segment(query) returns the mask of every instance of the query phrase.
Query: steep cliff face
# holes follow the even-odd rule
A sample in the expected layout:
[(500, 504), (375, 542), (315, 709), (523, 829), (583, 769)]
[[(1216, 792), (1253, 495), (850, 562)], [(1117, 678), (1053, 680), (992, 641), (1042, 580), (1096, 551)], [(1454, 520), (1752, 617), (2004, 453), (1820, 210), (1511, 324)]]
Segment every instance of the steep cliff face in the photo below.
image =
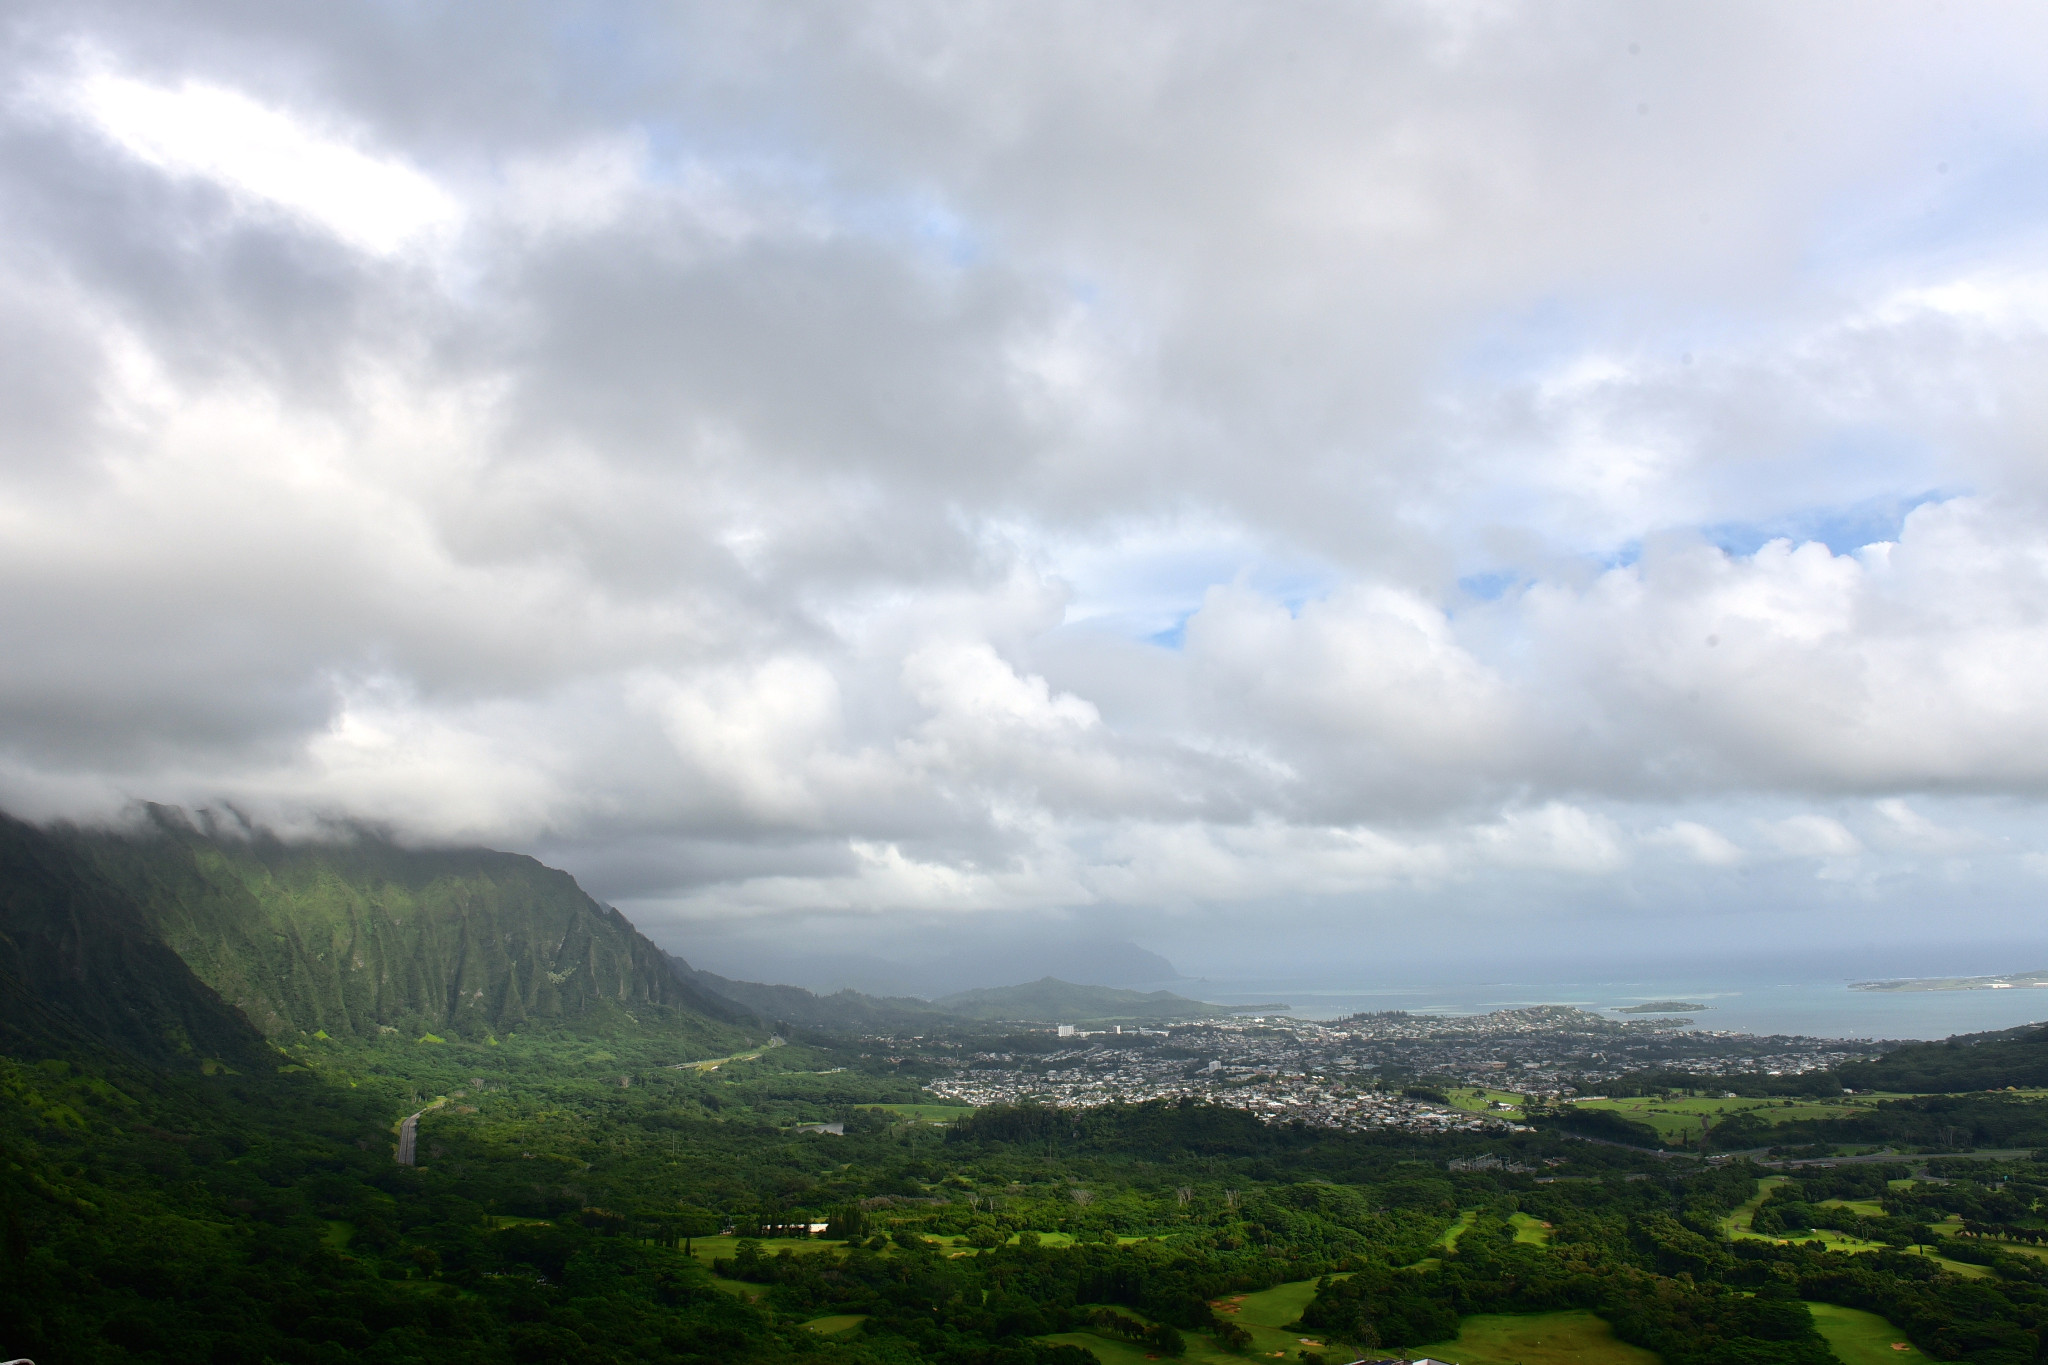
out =
[(273, 1054), (247, 1020), (199, 978), (157, 934), (133, 896), (80, 861), (64, 842), (11, 818), (0, 816), (0, 1049), (14, 1056), (47, 1055), (109, 1047), (156, 1064), (201, 1064), (220, 1060), (236, 1066), (260, 1065)]
[(340, 843), (286, 843), (264, 835), (245, 837), (201, 830), (179, 812), (155, 809), (148, 830), (126, 833), (66, 831), (56, 836), (82, 866), (127, 892), (155, 930), (191, 970), (273, 1039), (304, 1033), (367, 1036), (390, 1030), (480, 1038), (527, 1023), (622, 1011), (648, 1026), (681, 1024), (742, 1040), (749, 1012), (676, 977), (665, 955), (616, 912), (594, 902), (567, 874), (520, 855), (478, 849), (413, 851), (365, 834)]

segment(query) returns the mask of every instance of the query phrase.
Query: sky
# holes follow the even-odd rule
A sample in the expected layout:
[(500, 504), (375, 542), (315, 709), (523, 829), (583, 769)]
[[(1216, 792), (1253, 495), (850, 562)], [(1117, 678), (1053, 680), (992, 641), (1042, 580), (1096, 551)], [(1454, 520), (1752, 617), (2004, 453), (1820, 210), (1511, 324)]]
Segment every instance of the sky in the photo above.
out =
[(2024, 4), (981, 3), (15, 3), (0, 23), (0, 801), (30, 819), (114, 820), (163, 801), (313, 838), (364, 825), (415, 843), (484, 843), (543, 856), (693, 962), (824, 987), (873, 961), (1128, 940), (1195, 976), (1389, 979), (1697, 967), (1896, 975), (2029, 969), (2048, 961), (2048, 459), (2048, 10)]

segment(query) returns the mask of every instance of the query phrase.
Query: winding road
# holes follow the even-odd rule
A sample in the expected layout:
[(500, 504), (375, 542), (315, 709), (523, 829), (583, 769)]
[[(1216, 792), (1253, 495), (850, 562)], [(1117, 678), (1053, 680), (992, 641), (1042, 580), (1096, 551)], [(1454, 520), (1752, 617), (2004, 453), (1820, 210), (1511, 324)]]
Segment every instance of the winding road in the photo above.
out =
[(396, 1157), (397, 1164), (412, 1166), (416, 1164), (418, 1122), (422, 1115), (449, 1103), (448, 1097), (442, 1096), (425, 1105), (418, 1111), (402, 1120), (398, 1127), (399, 1140)]
[(407, 1117), (401, 1122), (396, 1160), (398, 1164), (411, 1166), (416, 1164), (417, 1137), (418, 1121), (424, 1109)]

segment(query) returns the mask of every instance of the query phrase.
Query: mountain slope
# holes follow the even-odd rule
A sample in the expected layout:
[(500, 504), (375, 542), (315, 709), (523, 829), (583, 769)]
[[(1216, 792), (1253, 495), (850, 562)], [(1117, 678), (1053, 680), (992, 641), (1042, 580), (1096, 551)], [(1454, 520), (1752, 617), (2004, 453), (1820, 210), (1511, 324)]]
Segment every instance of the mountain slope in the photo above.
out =
[(622, 1011), (641, 1024), (686, 1028), (708, 1046), (745, 1043), (757, 1022), (742, 1008), (677, 977), (663, 953), (616, 912), (592, 901), (568, 875), (523, 856), (478, 849), (413, 851), (364, 833), (342, 843), (286, 843), (263, 834), (234, 838), (198, 829), (182, 812), (151, 807), (149, 827), (139, 832), (59, 831), (54, 839), (86, 868), (127, 891), (151, 926), (199, 976), (271, 1038), (323, 1031), (336, 1036), (448, 1034), (479, 1039), (537, 1020), (560, 1020)]
[(23, 823), (0, 814), (0, 1044), (16, 1057), (94, 1050), (104, 1045), (158, 1065), (220, 1060), (239, 1066), (261, 1066), (270, 1054), (260, 1035), (161, 940), (132, 896), (83, 865), (63, 843)]
[(2033, 1023), (2013, 1029), (1951, 1038), (1946, 1041), (1908, 1044), (1869, 1062), (1846, 1064), (1836, 1073), (1843, 1084), (1857, 1089), (1931, 1093), (1948, 1093), (2048, 1085), (2048, 1028)]

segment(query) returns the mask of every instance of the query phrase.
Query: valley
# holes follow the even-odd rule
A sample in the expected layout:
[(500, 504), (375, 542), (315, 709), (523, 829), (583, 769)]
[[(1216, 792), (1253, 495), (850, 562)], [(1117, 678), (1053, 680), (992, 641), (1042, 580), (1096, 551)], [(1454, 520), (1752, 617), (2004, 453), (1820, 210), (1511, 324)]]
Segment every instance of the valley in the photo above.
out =
[[(2025, 1087), (2048, 1043), (2028, 1032), (1877, 1055), (1821, 1039), (1755, 1038), (1549, 1007), (1465, 1018), (1377, 1015), (1314, 1024), (1053, 981), (975, 997), (971, 1009), (728, 983), (679, 963), (556, 872), (499, 854), (274, 844), (226, 836), (159, 812), (153, 828), (116, 835), (4, 826), (0, 926), (0, 1193), (6, 1194), (0, 1349), (44, 1361), (846, 1362), (850, 1365), (1081, 1365), (1153, 1358), (1334, 1360), (1425, 1354), (1466, 1365), (1572, 1359), (1699, 1365), (1860, 1360), (1899, 1341), (1928, 1358), (2022, 1365), (2034, 1356), (2048, 1180), (2027, 1153), (2048, 1144), (2048, 1103)], [(1828, 1164), (1828, 1155), (1883, 1147), (1903, 1164)], [(1096, 1016), (999, 1019), (1067, 1008)]]

